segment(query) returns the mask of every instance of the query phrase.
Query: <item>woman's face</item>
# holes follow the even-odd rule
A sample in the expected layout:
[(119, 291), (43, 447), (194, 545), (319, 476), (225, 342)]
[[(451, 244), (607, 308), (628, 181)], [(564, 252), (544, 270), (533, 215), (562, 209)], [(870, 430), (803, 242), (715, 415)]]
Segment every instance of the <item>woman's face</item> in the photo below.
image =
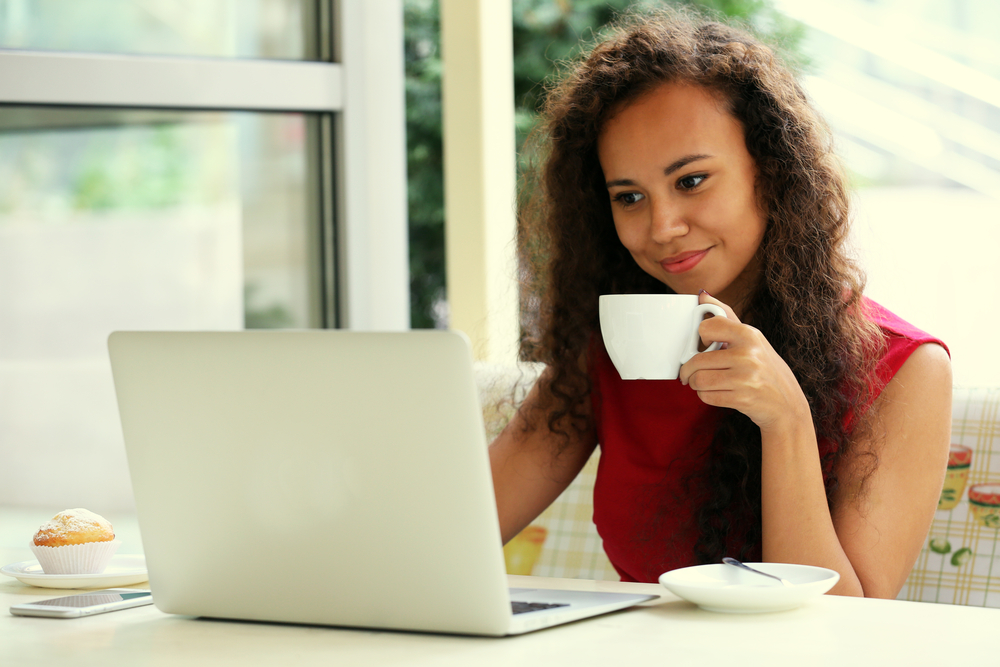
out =
[(605, 123), (598, 140), (598, 154), (610, 197), (617, 235), (640, 267), (678, 293), (695, 294), (704, 289), (727, 304), (737, 305), (756, 276), (755, 256), (767, 224), (755, 197), (755, 165), (746, 148), (742, 126), (709, 91), (695, 85), (667, 83), (627, 105)]

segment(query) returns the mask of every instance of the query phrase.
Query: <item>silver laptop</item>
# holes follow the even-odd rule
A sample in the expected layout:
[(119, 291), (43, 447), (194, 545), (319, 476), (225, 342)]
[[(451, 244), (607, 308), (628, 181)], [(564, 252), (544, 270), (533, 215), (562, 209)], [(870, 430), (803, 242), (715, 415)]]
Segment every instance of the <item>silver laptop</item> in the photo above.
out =
[(114, 332), (109, 339), (110, 355), (137, 511), (155, 604), (164, 612), (205, 617), (497, 636), (517, 634), (632, 606), (652, 596), (508, 588), (482, 419), (467, 338), (452, 332), (359, 333), (339, 331), (256, 331), (248, 332)]

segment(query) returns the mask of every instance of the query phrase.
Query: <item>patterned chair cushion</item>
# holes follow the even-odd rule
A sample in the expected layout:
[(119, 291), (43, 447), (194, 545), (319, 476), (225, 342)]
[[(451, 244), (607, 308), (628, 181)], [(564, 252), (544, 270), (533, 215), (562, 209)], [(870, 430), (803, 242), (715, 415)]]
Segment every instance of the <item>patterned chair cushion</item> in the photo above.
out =
[(939, 505), (926, 542), (898, 599), (993, 607), (1000, 607), (1000, 506), (1000, 407), (1000, 389), (955, 388), (953, 396), (952, 444), (947, 474)]
[[(595, 453), (571, 485), (527, 528), (504, 547), (509, 573), (552, 577), (609, 580), (618, 581), (619, 577), (604, 552), (602, 543), (592, 519), (592, 503), (599, 453)], [(537, 542), (543, 539), (540, 551), (525, 544), (526, 538)]]

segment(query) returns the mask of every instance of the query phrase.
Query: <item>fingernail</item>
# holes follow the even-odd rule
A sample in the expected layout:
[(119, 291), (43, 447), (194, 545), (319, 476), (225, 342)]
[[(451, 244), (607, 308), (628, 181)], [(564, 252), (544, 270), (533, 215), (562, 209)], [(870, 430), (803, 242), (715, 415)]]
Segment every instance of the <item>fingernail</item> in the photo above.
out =
[(706, 291), (708, 290), (702, 289), (701, 289), (699, 293), (699, 295), (702, 294), (709, 295), (707, 296), (712, 296), (711, 294)]

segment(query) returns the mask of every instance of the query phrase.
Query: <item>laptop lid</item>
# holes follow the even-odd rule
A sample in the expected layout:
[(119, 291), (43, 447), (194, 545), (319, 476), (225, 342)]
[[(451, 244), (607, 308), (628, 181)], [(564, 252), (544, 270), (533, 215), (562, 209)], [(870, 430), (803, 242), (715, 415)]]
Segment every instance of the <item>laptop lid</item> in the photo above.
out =
[(249, 331), (245, 332), (115, 332), (109, 339), (110, 355), (143, 544), (156, 605), (165, 612), (223, 618), (476, 634), (505, 634), (512, 620), (485, 438), (467, 339), (454, 332), (363, 333), (339, 331)]

